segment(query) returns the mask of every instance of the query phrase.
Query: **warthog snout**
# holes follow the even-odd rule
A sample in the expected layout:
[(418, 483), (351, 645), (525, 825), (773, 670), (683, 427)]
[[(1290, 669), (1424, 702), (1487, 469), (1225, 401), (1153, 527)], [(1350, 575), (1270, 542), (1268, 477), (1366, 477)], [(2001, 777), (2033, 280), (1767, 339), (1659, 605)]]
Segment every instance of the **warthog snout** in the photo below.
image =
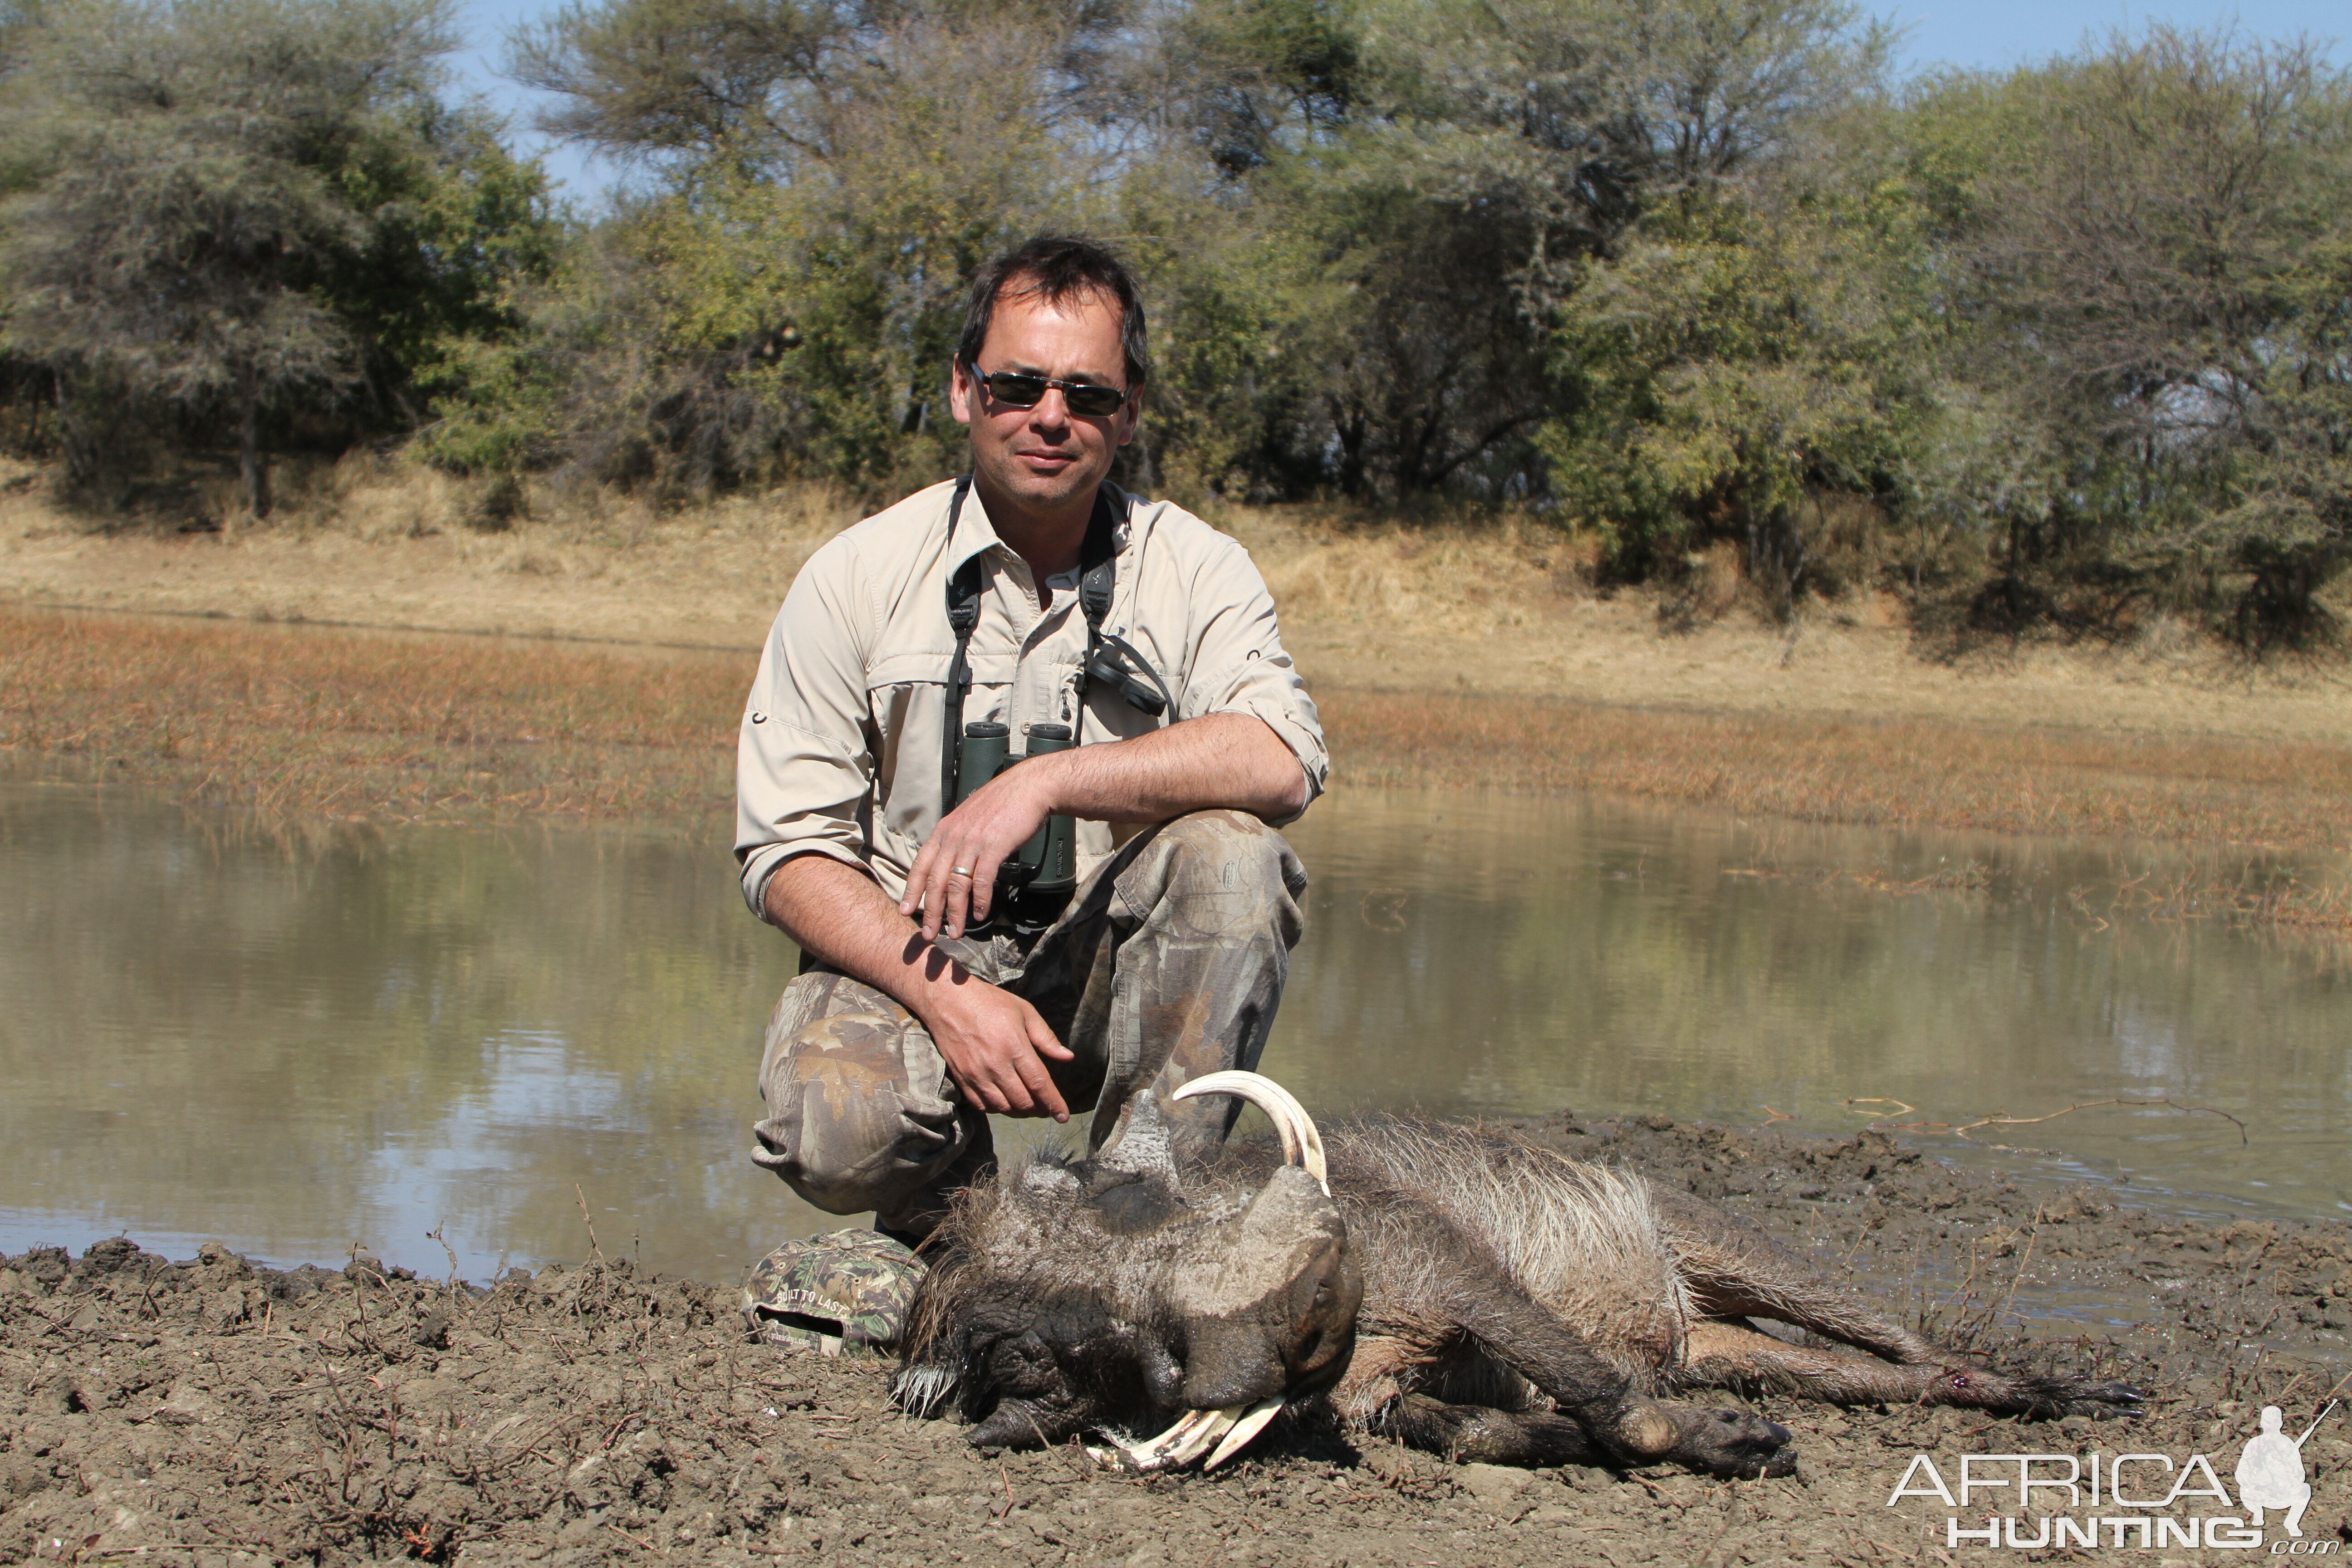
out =
[(1287, 1166), (1276, 1171), (1236, 1225), (1204, 1227), (1181, 1255), (1169, 1280), (1168, 1310), (1182, 1338), (1184, 1369), (1180, 1397), (1186, 1407), (1207, 1409), (1322, 1392), (1344, 1372), (1363, 1286), (1338, 1206), (1305, 1170)]

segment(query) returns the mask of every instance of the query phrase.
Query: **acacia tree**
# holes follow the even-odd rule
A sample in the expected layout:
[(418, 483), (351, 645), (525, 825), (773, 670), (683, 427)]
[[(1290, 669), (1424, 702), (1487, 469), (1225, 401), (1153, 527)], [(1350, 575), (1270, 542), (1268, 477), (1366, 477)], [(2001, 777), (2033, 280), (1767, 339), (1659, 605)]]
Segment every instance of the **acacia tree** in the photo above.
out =
[(1816, 556), (1823, 493), (1889, 497), (1946, 390), (1937, 374), (1948, 328), (1909, 261), (1917, 254), (1911, 203), (1879, 193), (1808, 192), (1806, 200), (1770, 205), (1728, 191), (1687, 199), (1671, 220), (1655, 214), (1609, 258), (1594, 260), (1552, 316), (1565, 411), (1542, 432), (1557, 496), (1599, 531), (1612, 571), (1626, 577), (1667, 574), (1696, 542), (1727, 537), (1739, 543), (1746, 574), (1781, 615), (1822, 578)]
[(593, 310), (549, 298), (546, 352), (524, 373), (541, 398), (541, 428), (507, 437), (545, 460), (685, 494), (794, 469), (823, 472), (871, 494), (935, 475), (953, 461), (940, 400), (965, 282), (992, 251), (1036, 226), (1075, 221), (1118, 152), (1100, 130), (1113, 40), (1106, 9), (1081, 0), (980, 7), (829, 4), (820, 0), (596, 0), (517, 37), (510, 67), (522, 80), (559, 97), (541, 126), (641, 168), (650, 178), (579, 259)]
[[(515, 378), (546, 424), (537, 441), (485, 408), (472, 452), (527, 444), (609, 474), (698, 489), (785, 467), (816, 468), (870, 489), (949, 459), (930, 437), (940, 364), (961, 284), (990, 248), (1036, 226), (1072, 221), (1120, 236), (1150, 261), (1168, 356), (1154, 397), (1152, 441), (1191, 481), (1260, 494), (1539, 496), (1545, 463), (1534, 437), (1558, 405), (1547, 312), (1652, 201), (1771, 158), (1801, 120), (1848, 96), (1877, 69), (1883, 41), (1843, 0), (1019, 0), (982, 8), (965, 0), (584, 0), (517, 39), (510, 68), (559, 100), (541, 128), (634, 163), (652, 176), (599, 242), (597, 273), (546, 315), (561, 342)], [(601, 293), (612, 308), (583, 314), (576, 300)]]
[[(1255, 490), (1294, 494), (1327, 486), (1367, 499), (1438, 492), (1538, 500), (1551, 488), (1544, 431), (1580, 395), (1552, 340), (1551, 320), (1652, 212), (1781, 160), (1803, 128), (1875, 83), (1886, 39), (1843, 0), (1369, 0), (1343, 8), (1312, 0), (1201, 0), (1180, 12), (1161, 45), (1176, 128), (1224, 179), (1222, 245), (1175, 244), (1197, 269), (1251, 279), (1188, 290), (1213, 303), (1186, 326), (1215, 335), (1236, 294), (1254, 295), (1273, 352), (1249, 356), (1256, 433), (1220, 432), (1215, 464)], [(1188, 408), (1215, 405), (1213, 389), (1186, 387)], [(1207, 361), (1228, 374), (1232, 353)]]
[(257, 518), (270, 510), (268, 462), (274, 426), (287, 416), (398, 395), (402, 376), (447, 332), (498, 329), (496, 295), (511, 275), (544, 269), (552, 242), (539, 175), (437, 101), (437, 60), (454, 46), (445, 0), (79, 0), (17, 30), (18, 61), (0, 87), (0, 130), (12, 160), (33, 172), (0, 213), (0, 262), (10, 299), (8, 346), (53, 373), (69, 475), (87, 480), (104, 465), (103, 415), (125, 399), (183, 429), (232, 431), (247, 507)]
[[(2305, 42), (2273, 44), (2159, 27), (2001, 79), (1948, 78), (1919, 91), (1901, 130), (1943, 205), (1951, 309), (1979, 323), (1962, 375), (1996, 396), (2045, 457), (2043, 486), (2001, 516), (1998, 587), (2030, 612), (2071, 576), (2097, 575), (2188, 604), (2224, 609), (2249, 641), (2303, 637), (2326, 616), (2312, 597), (2352, 551), (2352, 218), (2342, 195), (2352, 177), (2352, 79)], [(2235, 572), (2247, 586), (2216, 602), (2213, 575)]]

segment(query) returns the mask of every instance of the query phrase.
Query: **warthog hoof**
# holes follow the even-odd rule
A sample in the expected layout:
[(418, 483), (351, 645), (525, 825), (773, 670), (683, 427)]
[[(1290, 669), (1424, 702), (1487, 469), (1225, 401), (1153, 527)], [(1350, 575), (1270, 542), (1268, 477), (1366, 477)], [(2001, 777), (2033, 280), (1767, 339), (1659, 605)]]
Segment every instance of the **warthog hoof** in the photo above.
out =
[(2147, 1395), (2139, 1388), (2118, 1383), (2100, 1383), (2061, 1377), (2049, 1379), (2045, 1388), (2034, 1391), (2037, 1394), (2028, 1414), (2048, 1419), (2077, 1415), (2097, 1417), (2139, 1415)]
[(1939, 1402), (2051, 1420), (2068, 1415), (2108, 1416), (2137, 1414), (2146, 1396), (2142, 1390), (2124, 1384), (2094, 1382), (2068, 1376), (2006, 1371), (1987, 1366), (1958, 1366), (1946, 1370), (1936, 1391)]
[(2076, 1384), (2066, 1390), (2070, 1404), (2084, 1408), (2069, 1410), (2069, 1414), (2100, 1415), (2105, 1414), (2137, 1414), (2147, 1396), (2146, 1392), (2127, 1384), (2112, 1383)]
[(1666, 1458), (1706, 1474), (1732, 1479), (1790, 1476), (1795, 1472), (1797, 1458), (1791, 1431), (1784, 1426), (1746, 1412), (1728, 1409), (1675, 1408), (1677, 1441)]

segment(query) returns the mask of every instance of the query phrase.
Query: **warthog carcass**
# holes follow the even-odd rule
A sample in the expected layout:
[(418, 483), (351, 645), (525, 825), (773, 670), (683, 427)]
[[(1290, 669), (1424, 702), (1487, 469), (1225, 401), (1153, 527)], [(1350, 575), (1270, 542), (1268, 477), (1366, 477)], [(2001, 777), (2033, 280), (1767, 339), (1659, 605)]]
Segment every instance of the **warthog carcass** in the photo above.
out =
[[(1391, 1118), (1349, 1122), (1322, 1135), (1285, 1090), (1253, 1073), (1213, 1073), (1179, 1092), (1236, 1094), (1268, 1110), (1283, 1150), (1235, 1144), (1213, 1166), (1178, 1171), (1150, 1095), (1140, 1096), (1122, 1131), (1090, 1161), (1045, 1156), (964, 1194), (929, 1250), (937, 1258), (913, 1306), (897, 1390), (901, 1405), (929, 1415), (952, 1408), (975, 1424), (975, 1445), (1025, 1448), (1103, 1432), (1144, 1468), (1223, 1461), (1280, 1411), (1323, 1400), (1356, 1427), (1465, 1459), (1517, 1465), (1675, 1463), (1720, 1477), (1788, 1474), (1795, 1467), (1790, 1430), (1750, 1413), (1668, 1403), (1660, 1396), (1701, 1387), (1788, 1392), (1832, 1403), (1922, 1402), (2043, 1415), (2131, 1408), (2136, 1389), (2002, 1369), (1913, 1333), (1769, 1239), (1707, 1204), (1622, 1172), (1569, 1160), (1505, 1130)], [(1801, 1331), (1796, 1342), (1759, 1331), (1746, 1320), (1769, 1319)]]

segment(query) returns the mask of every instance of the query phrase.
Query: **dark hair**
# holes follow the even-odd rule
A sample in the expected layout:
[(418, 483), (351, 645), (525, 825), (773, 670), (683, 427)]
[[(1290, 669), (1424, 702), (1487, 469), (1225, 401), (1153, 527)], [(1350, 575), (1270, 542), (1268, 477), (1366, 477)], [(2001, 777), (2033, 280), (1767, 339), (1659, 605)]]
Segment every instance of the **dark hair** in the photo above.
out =
[(957, 353), (968, 368), (978, 361), (999, 300), (1037, 298), (1055, 306), (1088, 293), (1107, 299), (1118, 308), (1124, 376), (1130, 393), (1150, 380), (1144, 308), (1137, 280), (1122, 258), (1109, 247), (1083, 237), (1045, 233), (983, 265), (973, 277)]

